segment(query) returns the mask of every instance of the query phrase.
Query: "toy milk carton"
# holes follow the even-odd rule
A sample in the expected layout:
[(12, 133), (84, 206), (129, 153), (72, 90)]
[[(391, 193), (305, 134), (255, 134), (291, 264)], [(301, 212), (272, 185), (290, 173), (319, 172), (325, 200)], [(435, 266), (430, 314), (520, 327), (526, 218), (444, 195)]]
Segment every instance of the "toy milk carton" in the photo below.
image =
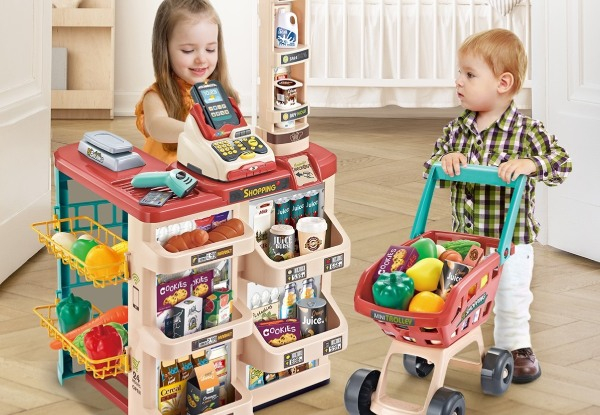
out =
[(173, 319), (173, 338), (182, 337), (196, 332), (202, 329), (202, 322), (203, 298), (192, 296), (186, 299), (174, 307), (172, 321)]

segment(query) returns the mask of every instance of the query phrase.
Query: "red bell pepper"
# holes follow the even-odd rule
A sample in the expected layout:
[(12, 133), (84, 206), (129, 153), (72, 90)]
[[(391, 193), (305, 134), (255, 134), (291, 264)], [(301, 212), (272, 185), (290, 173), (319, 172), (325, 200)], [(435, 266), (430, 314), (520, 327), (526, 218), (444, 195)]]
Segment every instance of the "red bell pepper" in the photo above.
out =
[[(122, 339), (117, 330), (113, 327), (109, 325), (101, 325), (93, 327), (84, 337), (84, 344), (88, 357), (92, 360), (101, 360), (122, 354), (123, 350), (123, 346)], [(107, 363), (102, 363), (94, 366), (97, 369), (103, 368), (107, 366)], [(108, 362), (111, 366), (116, 365), (118, 361), (117, 360)]]

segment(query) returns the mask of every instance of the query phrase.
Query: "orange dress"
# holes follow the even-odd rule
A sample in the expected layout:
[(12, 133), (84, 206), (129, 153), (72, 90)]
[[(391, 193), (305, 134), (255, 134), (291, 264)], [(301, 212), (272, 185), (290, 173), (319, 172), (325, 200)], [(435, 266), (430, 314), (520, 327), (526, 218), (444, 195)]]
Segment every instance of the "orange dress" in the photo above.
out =
[[(140, 132), (145, 136), (145, 143), (143, 147), (143, 151), (168, 164), (170, 164), (177, 161), (177, 150), (165, 149), (162, 142), (160, 142), (150, 136), (145, 127), (145, 120), (143, 106), (143, 101), (147, 93), (151, 91), (158, 93), (158, 88), (156, 83), (155, 83), (145, 90), (141, 98), (135, 108), (136, 122), (136, 126)], [(190, 92), (192, 85), (177, 77), (176, 79), (177, 83), (181, 90), (186, 110), (187, 115), (194, 103)], [(166, 147), (176, 147), (171, 145)]]

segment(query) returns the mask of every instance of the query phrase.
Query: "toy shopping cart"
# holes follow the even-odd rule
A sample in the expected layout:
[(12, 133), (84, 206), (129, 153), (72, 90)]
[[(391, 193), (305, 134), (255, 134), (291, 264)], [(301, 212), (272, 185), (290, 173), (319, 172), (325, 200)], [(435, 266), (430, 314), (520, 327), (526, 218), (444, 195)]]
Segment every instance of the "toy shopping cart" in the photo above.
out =
[[(453, 362), (462, 369), (481, 373), (481, 385), (483, 393), (491, 395), (502, 395), (511, 384), (514, 364), (510, 351), (493, 347), (485, 351), (481, 326), (487, 319), (491, 312), (503, 265), (515, 248), (511, 243), (526, 177), (521, 175), (509, 185), (501, 180), (495, 167), (470, 165), (461, 169), (460, 176), (450, 177), (444, 173), (440, 164), (436, 162), (431, 170), (423, 192), (411, 233), (411, 240), (402, 245), (408, 246), (421, 238), (429, 238), (438, 244), (459, 240), (471, 240), (479, 243), (486, 255), (447, 295), (443, 310), (437, 313), (419, 313), (392, 309), (376, 305), (373, 299), (372, 284), (374, 276), (378, 269), (379, 260), (364, 272), (358, 283), (354, 299), (355, 308), (357, 312), (373, 319), (383, 332), (394, 339), (386, 356), (382, 370), (359, 369), (350, 378), (346, 386), (344, 398), (347, 411), (352, 414), (360, 414), (465, 415), (465, 398), (460, 392), (443, 386), (449, 362)], [(511, 200), (500, 239), (452, 232), (424, 231), (434, 190), (438, 180), (456, 181), (513, 188)], [(404, 369), (412, 376), (423, 378), (433, 372), (424, 404), (420, 405), (393, 398), (386, 393), (388, 367), (391, 357), (402, 353)], [(480, 359), (473, 361), (456, 358), (456, 354), (477, 342)]]

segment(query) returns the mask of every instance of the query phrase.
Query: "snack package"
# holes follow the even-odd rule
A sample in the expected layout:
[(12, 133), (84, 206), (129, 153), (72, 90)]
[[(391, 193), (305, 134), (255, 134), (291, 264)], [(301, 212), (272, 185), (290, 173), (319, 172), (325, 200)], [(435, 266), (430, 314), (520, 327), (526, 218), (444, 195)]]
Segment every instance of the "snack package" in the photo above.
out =
[(388, 249), (379, 264), (377, 272), (373, 276), (373, 282), (375, 282), (381, 273), (388, 273), (396, 271), (400, 271), (404, 272), (418, 261), (418, 253), (415, 248), (408, 246), (396, 246), (392, 245)]
[(287, 319), (283, 319), (268, 321), (263, 321), (255, 322), (257, 329), (268, 344), (275, 347), (278, 347), (301, 339), (300, 323), (298, 319), (289, 318)]
[(203, 328), (210, 328), (229, 322), (231, 319), (232, 310), (231, 303), (233, 298), (232, 289), (226, 289), (224, 290), (217, 290), (205, 298), (204, 308), (203, 323)]

